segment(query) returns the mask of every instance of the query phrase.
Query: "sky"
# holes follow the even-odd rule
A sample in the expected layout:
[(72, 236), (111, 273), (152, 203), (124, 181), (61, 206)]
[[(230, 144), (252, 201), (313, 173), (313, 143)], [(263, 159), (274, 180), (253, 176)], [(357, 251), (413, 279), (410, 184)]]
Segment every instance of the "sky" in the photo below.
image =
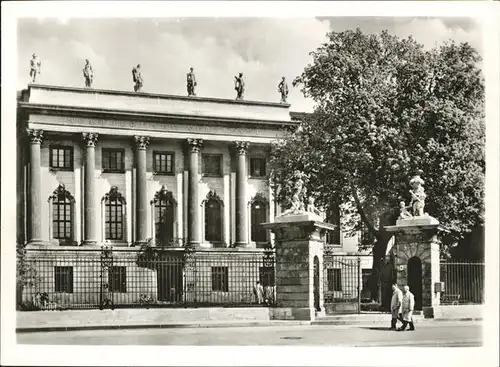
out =
[(193, 66), (198, 82), (197, 95), (202, 96), (234, 99), (235, 95), (233, 80), (239, 72), (243, 72), (246, 83), (245, 100), (280, 102), (277, 86), (282, 76), (286, 77), (290, 88), (289, 101), (292, 111), (309, 112), (313, 110), (313, 101), (303, 97), (298, 88), (292, 88), (292, 80), (300, 74), (311, 58), (309, 54), (324, 42), (326, 32), (360, 28), (365, 33), (378, 33), (384, 30), (401, 37), (412, 36), (426, 47), (430, 48), (450, 39), (460, 42), (468, 42), (482, 54), (483, 48), (480, 23), (472, 18), (340, 17), (316, 18), (213, 18), (159, 18), (71, 19), (41, 18), (20, 19), (18, 25), (18, 89), (24, 89), (29, 81), (29, 63), (32, 53), (36, 53), (42, 61), (42, 70), (37, 82), (41, 84), (80, 87), (84, 86), (82, 70), (86, 57), (91, 61), (95, 75), (94, 88), (133, 91), (131, 70), (134, 65), (141, 64), (145, 92), (181, 95), (186, 95), (186, 74)]

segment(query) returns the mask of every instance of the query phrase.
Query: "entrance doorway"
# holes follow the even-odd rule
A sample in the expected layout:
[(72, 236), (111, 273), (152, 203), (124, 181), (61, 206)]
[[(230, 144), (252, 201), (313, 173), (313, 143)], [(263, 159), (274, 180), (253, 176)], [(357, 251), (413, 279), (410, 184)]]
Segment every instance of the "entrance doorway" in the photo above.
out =
[(408, 274), (407, 277), (407, 282), (411, 292), (413, 293), (415, 301), (415, 310), (422, 310), (422, 265), (421, 260), (417, 257), (413, 257), (408, 260), (407, 267)]
[(320, 299), (319, 274), (320, 276), (319, 267), (319, 260), (318, 255), (314, 257), (313, 265), (314, 269), (313, 270), (313, 286), (314, 302), (314, 306), (316, 311), (321, 311), (320, 304)]
[(158, 301), (163, 302), (181, 302), (183, 294), (183, 266), (182, 261), (180, 258), (168, 256), (164, 256), (162, 260), (159, 261), (157, 268), (157, 287)]

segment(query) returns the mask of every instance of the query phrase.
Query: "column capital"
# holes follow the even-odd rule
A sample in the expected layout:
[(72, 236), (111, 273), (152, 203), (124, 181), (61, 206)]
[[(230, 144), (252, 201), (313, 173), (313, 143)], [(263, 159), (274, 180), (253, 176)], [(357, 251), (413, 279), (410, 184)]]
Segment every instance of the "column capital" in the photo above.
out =
[(95, 147), (98, 141), (98, 133), (89, 133), (85, 132), (83, 133), (82, 134), (82, 138), (85, 143), (87, 147)]
[(146, 136), (134, 136), (134, 138), (136, 145), (137, 149), (142, 150), (146, 150), (150, 142), (150, 137)]
[(41, 143), (43, 139), (43, 130), (31, 129), (26, 129), (26, 132), (29, 138), (30, 138), (30, 142), (33, 144), (41, 144)]
[(249, 146), (249, 142), (237, 141), (234, 144), (234, 148), (236, 152), (240, 155), (246, 155), (248, 151)]
[(200, 151), (203, 145), (203, 139), (199, 139), (189, 138), (187, 140), (187, 146), (188, 152), (197, 153)]

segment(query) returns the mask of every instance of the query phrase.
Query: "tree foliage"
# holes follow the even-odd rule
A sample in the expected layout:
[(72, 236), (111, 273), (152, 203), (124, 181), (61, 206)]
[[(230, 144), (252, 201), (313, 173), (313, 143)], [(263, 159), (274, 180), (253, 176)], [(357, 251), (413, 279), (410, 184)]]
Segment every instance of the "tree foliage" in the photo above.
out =
[(427, 196), (425, 211), (439, 220), (448, 231), (442, 236), (443, 244), (451, 243), (484, 222), (484, 176), (485, 172), (484, 81), (479, 65), (481, 59), (476, 50), (466, 43), (458, 44), (451, 41), (428, 51), (412, 38), (401, 39), (386, 32), (368, 35), (358, 30), (327, 34), (328, 41), (311, 54), (313, 60), (293, 82), (307, 96), (311, 97), (316, 104), (314, 112), (304, 119), (296, 131), (286, 133), (285, 138), (273, 144), (273, 153), (271, 161), (271, 178), (277, 199), (284, 202), (289, 194), (288, 182), (297, 168), (309, 176), (307, 184), (309, 194), (315, 196), (317, 203), (327, 208), (336, 200), (345, 203), (353, 203), (350, 227), (354, 232), (363, 227), (374, 241), (363, 245), (373, 246), (375, 264), (384, 256), (390, 235), (383, 230), (383, 225), (394, 224), (397, 217), (399, 200), (409, 201), (409, 178), (420, 170)]

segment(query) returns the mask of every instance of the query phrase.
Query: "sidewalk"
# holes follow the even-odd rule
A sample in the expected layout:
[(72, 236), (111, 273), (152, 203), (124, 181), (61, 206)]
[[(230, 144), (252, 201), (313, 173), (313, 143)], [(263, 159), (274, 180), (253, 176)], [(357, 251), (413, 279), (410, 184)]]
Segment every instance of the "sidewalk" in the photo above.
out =
[[(271, 320), (269, 310), (265, 308), (202, 308), (198, 309), (133, 309), (99, 310), (42, 311), (26, 312), (17, 312), (17, 332), (65, 331), (76, 330), (97, 330), (153, 328), (194, 328), (239, 327), (290, 326), (308, 325), (328, 326), (368, 326), (377, 324), (384, 325), (390, 320), (390, 314), (382, 313), (371, 313), (324, 316), (315, 321)], [(457, 315), (453, 317), (444, 317), (436, 319), (425, 319), (419, 315), (415, 319), (415, 323), (430, 323), (446, 321), (481, 321), (482, 317), (465, 317)]]

